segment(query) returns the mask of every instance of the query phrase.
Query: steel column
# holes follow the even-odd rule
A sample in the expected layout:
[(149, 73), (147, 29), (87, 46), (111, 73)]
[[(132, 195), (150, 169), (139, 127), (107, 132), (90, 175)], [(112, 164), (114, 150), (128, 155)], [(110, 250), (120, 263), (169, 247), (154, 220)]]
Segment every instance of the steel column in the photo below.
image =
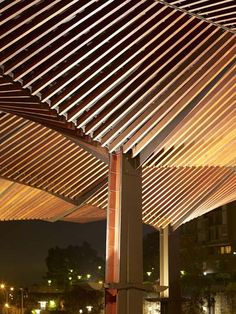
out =
[(180, 277), (179, 254), (179, 229), (173, 232), (171, 227), (169, 225), (160, 231), (160, 286), (166, 286), (170, 287), (159, 294), (162, 300), (161, 305), (161, 314), (174, 314), (181, 313), (181, 298)]
[(135, 161), (128, 156), (122, 154), (110, 155), (109, 178), (109, 199), (107, 215), (107, 245), (106, 268), (106, 283), (108, 288), (106, 291), (106, 314), (141, 314), (143, 305), (143, 292), (140, 288), (143, 282), (142, 240), (142, 215), (141, 182), (141, 169), (136, 169)]

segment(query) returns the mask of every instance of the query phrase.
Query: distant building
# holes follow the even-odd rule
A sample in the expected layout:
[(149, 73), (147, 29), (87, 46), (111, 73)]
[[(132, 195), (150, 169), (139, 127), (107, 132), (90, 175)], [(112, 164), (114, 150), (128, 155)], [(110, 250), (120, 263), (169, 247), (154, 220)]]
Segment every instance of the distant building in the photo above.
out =
[[(181, 230), (182, 250), (184, 250), (188, 237), (191, 237), (193, 245), (202, 251), (202, 271), (206, 274), (221, 272), (228, 273), (236, 273), (236, 201), (216, 209), (182, 226)], [(190, 249), (187, 246), (186, 249)]]
[[(236, 235), (236, 201), (214, 210), (183, 225), (180, 230), (181, 256), (181, 275), (187, 281), (188, 276), (192, 278), (190, 282), (192, 286), (196, 285), (202, 292), (206, 300), (205, 309), (210, 313), (219, 314), (226, 314), (236, 313)], [(184, 293), (188, 298), (194, 290), (187, 288)], [(213, 301), (209, 309), (207, 298), (211, 298)]]

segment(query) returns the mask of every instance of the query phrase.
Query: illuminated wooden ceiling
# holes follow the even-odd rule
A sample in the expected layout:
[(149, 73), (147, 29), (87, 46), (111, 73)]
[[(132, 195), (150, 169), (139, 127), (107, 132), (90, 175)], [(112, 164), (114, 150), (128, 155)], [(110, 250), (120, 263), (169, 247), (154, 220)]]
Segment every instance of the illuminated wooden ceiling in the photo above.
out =
[(0, 221), (11, 220), (43, 220), (52, 222), (58, 220), (62, 220), (82, 223), (96, 221), (101, 219), (105, 219), (105, 211), (89, 204), (85, 204), (82, 206), (76, 206), (50, 194), (38, 189), (4, 179), (0, 178)]
[(236, 16), (235, 7), (236, 5), (235, 0), (178, 0), (168, 0), (164, 1), (159, 1), (166, 4), (170, 4), (174, 9), (176, 7), (181, 10), (186, 11), (190, 14), (198, 16), (207, 20), (211, 22), (232, 30), (235, 30), (236, 26)]
[[(125, 153), (132, 153), (133, 158), (138, 158), (143, 168), (143, 217), (145, 222), (161, 227), (170, 222), (175, 226), (220, 205), (236, 199), (235, 185), (236, 136), (235, 93), (235, 20), (236, 16), (235, 1), (192, 0), (166, 1), (142, 0), (110, 1), (106, 0), (68, 1), (5, 1), (0, 3), (1, 20), (0, 54), (0, 110), (8, 114), (2, 114), (1, 118), (7, 126), (2, 146), (5, 152), (1, 171), (5, 178), (13, 180), (22, 179), (22, 183), (43, 189), (70, 202), (79, 202), (88, 191), (92, 191), (94, 180), (90, 181), (91, 169), (98, 172), (103, 181), (107, 178), (108, 153), (115, 153), (121, 149)], [(97, 207), (106, 208), (107, 188), (101, 184), (93, 197)], [(83, 152), (91, 163), (88, 169), (82, 157), (82, 177), (76, 167)], [(44, 153), (40, 147), (49, 147), (40, 158), (33, 150), (31, 144), (37, 146), (34, 150)], [(41, 157), (45, 162), (36, 174), (34, 163), (39, 164)], [(54, 160), (46, 156), (55, 150)], [(83, 174), (87, 180), (82, 182)], [(63, 161), (61, 167), (57, 161)]]
[[(97, 210), (105, 207), (107, 201), (101, 201), (99, 196), (104, 189), (107, 189), (107, 180), (108, 166), (104, 163), (69, 140), (59, 133), (54, 131), (39, 124), (8, 113), (1, 113), (0, 118), (1, 126), (0, 130), (1, 152), (0, 156), (1, 170), (1, 177), (17, 183), (10, 186), (10, 189), (6, 188), (0, 196), (1, 206), (1, 210), (5, 213), (5, 206), (9, 217), (9, 208), (12, 208), (12, 219), (22, 217), (30, 218), (40, 217), (44, 219), (48, 219), (48, 215), (52, 206), (51, 217), (56, 220), (65, 218), (65, 216), (77, 215), (78, 221), (80, 221), (80, 214), (88, 209), (88, 220), (91, 221), (92, 208), (94, 220), (104, 218), (105, 214), (105, 210)], [(32, 217), (30, 213), (25, 213), (31, 206)], [(4, 213), (1, 214), (0, 219), (6, 219)], [(17, 216), (15, 217), (14, 208), (17, 208)], [(36, 200), (31, 202), (35, 194)], [(19, 188), (19, 184), (26, 185)], [(37, 208), (39, 209), (38, 217), (37, 215)], [(8, 200), (5, 205), (6, 196)], [(49, 202), (53, 202), (49, 207)], [(36, 202), (38, 205), (34, 208)], [(19, 189), (19, 193), (15, 192)]]
[[(41, 219), (53, 221), (58, 220), (63, 220), (81, 222), (105, 219), (105, 210), (107, 206), (108, 190), (107, 184), (108, 168), (106, 163), (102, 162), (59, 133), (41, 125), (18, 116), (7, 113), (2, 113), (0, 118), (1, 124), (0, 132), (1, 146), (1, 177), (5, 179), (0, 181), (3, 190), (0, 194), (1, 210), (0, 219)], [(235, 197), (236, 175), (234, 167), (210, 166), (195, 167), (191, 166), (155, 166), (143, 166), (143, 221), (156, 227), (162, 227), (169, 223), (177, 227), (180, 224), (220, 205), (233, 201)]]

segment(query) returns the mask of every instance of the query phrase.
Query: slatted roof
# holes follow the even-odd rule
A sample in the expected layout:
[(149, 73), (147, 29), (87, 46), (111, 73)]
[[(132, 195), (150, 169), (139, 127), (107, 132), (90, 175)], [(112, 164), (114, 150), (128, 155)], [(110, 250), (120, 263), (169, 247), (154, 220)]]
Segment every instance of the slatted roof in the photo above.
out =
[[(104, 218), (105, 214), (103, 202), (99, 201), (101, 190), (107, 189), (107, 178), (108, 166), (104, 163), (59, 133), (32, 121), (7, 113), (2, 112), (0, 115), (1, 128), (0, 126), (0, 162), (1, 166), (0, 173), (1, 177), (5, 179), (0, 182), (3, 187), (3, 191), (0, 196), (2, 215), (0, 219), (6, 219), (11, 216), (8, 211), (12, 210), (12, 219), (19, 219), (19, 217), (24, 217), (33, 219), (38, 218), (55, 220), (64, 219), (67, 215), (77, 217), (77, 221), (84, 221), (84, 214), (88, 213), (88, 221)], [(13, 181), (16, 184), (10, 184), (9, 180)]]
[[(0, 194), (1, 212), (0, 219), (42, 219), (51, 221), (60, 220), (83, 222), (105, 219), (108, 195), (107, 179), (108, 171), (107, 165), (82, 149), (59, 133), (29, 120), (7, 113), (1, 113), (0, 135), (1, 141), (1, 179), (0, 183), (2, 190)], [(162, 227), (170, 223), (176, 227), (180, 224), (222, 204), (235, 200), (236, 173), (233, 167), (209, 166), (200, 167), (188, 166), (183, 167), (169, 166), (143, 166), (143, 221), (156, 227)]]
[(174, 9), (176, 7), (184, 11), (186, 10), (189, 14), (199, 16), (197, 17), (203, 18), (210, 22), (223, 26), (230, 29), (235, 30), (236, 26), (236, 11), (235, 13), (236, 2), (233, 0), (194, 0), (169, 0), (165, 1), (161, 1), (161, 2), (170, 4)]
[(96, 221), (101, 219), (105, 219), (105, 211), (89, 204), (85, 204), (82, 206), (76, 206), (50, 194), (38, 189), (4, 179), (0, 178), (0, 221), (11, 220), (36, 220), (55, 221), (59, 219), (67, 221), (69, 216), (69, 221), (82, 223), (87, 222)]
[[(131, 153), (133, 158), (138, 158), (143, 168), (143, 220), (160, 228), (170, 222), (176, 226), (185, 221), (229, 201), (236, 199), (235, 188), (236, 133), (235, 120), (235, 21), (236, 11), (235, 1), (191, 0), (174, 1), (136, 0), (116, 1), (96, 0), (13, 1), (4, 0), (0, 4), (0, 23), (1, 27), (0, 42), (0, 62), (1, 66), (0, 81), (0, 111), (9, 113), (3, 119), (10, 118), (8, 136), (11, 128), (18, 131), (9, 137), (15, 143), (20, 143), (22, 151), (27, 151), (30, 141), (24, 134), (32, 128), (44, 140), (61, 136), (61, 141), (69, 141), (65, 153), (69, 155), (84, 149), (91, 153), (87, 159), (93, 161), (88, 169), (84, 166), (84, 173), (89, 183), (90, 169), (97, 169), (102, 179), (106, 179), (108, 154), (118, 152)], [(27, 176), (27, 184), (33, 184), (69, 201), (77, 201), (85, 191), (78, 184), (80, 179), (76, 177), (76, 162), (61, 156), (67, 166), (57, 169), (48, 182), (44, 182), (45, 172), (39, 172), (37, 180), (34, 171), (31, 182)], [(30, 169), (22, 168), (23, 164), (18, 162), (16, 153), (4, 173), (14, 180), (17, 166), (30, 174)], [(106, 208), (107, 188), (104, 184), (93, 198), (96, 207)], [(47, 163), (50, 170), (57, 164), (55, 158), (53, 163)], [(38, 135), (30, 135), (35, 143)], [(60, 184), (57, 175), (64, 179)], [(20, 116), (31, 121), (19, 120)], [(28, 128), (20, 124), (29, 123)], [(21, 173), (17, 178), (24, 178)]]

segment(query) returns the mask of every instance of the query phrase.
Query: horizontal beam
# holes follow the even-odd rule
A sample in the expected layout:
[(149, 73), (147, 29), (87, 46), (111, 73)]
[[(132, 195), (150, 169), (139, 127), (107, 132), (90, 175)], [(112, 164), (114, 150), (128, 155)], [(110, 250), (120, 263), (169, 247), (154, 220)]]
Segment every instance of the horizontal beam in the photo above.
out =
[(54, 222), (60, 220), (65, 217), (71, 214), (79, 209), (93, 196), (97, 193), (99, 189), (103, 187), (108, 182), (108, 178), (103, 178), (98, 184), (94, 186), (89, 190), (81, 196), (76, 200), (76, 206), (73, 207), (67, 211), (62, 215), (55, 217), (51, 220), (49, 221)]
[(229, 32), (234, 33), (235, 33), (235, 30), (224, 26), (224, 25), (218, 23), (213, 21), (210, 18), (206, 18), (200, 14), (195, 13), (180, 7), (174, 4), (172, 4), (164, 0), (155, 0), (162, 4), (167, 6), (178, 11), (184, 12), (185, 13), (191, 16), (193, 16), (208, 23), (223, 29)]

